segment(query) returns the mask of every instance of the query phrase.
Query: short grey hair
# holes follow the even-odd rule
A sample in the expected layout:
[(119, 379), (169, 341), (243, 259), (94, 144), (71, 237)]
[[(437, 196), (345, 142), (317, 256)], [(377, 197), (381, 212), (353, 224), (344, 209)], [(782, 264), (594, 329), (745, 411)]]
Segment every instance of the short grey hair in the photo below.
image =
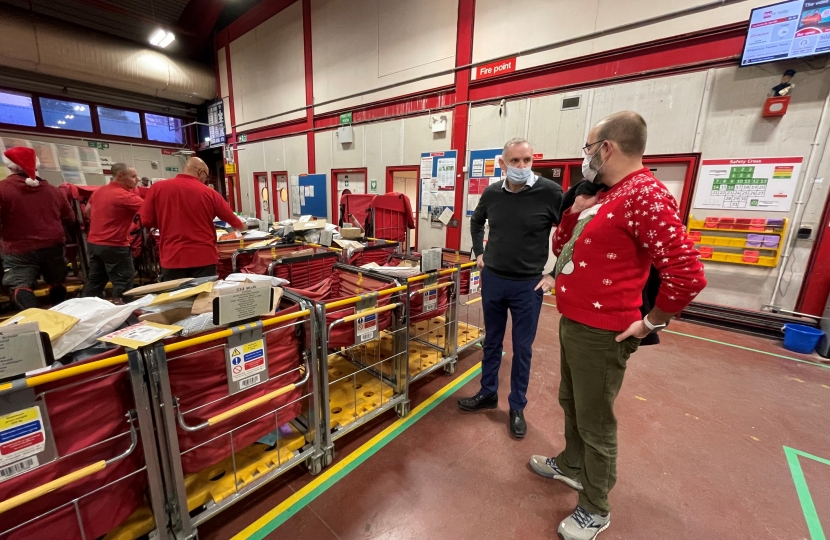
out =
[(130, 167), (126, 164), (121, 162), (116, 162), (111, 167), (111, 173), (114, 178), (123, 172), (126, 173)]
[(512, 138), (504, 145), (503, 150), (502, 156), (506, 155), (508, 149), (512, 146), (526, 144), (532, 148), (532, 144), (528, 140), (524, 138)]

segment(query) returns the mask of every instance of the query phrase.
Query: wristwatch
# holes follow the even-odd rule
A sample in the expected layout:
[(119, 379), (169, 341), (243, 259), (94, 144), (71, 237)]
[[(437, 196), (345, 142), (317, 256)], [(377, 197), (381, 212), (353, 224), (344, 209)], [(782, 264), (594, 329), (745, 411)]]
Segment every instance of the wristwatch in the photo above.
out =
[(659, 325), (655, 325), (651, 323), (648, 319), (647, 315), (643, 318), (643, 322), (647, 329), (651, 332), (658, 331), (663, 329), (667, 327), (667, 323), (664, 323)]

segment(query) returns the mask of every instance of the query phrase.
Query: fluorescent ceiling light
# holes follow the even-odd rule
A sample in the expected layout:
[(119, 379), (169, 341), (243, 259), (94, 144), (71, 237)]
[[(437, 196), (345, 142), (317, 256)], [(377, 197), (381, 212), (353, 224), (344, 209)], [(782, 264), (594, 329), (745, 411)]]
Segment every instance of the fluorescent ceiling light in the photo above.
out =
[(149, 41), (153, 46), (157, 46), (161, 48), (165, 48), (169, 45), (175, 40), (175, 35), (171, 32), (167, 31), (163, 29), (158, 29), (150, 36)]

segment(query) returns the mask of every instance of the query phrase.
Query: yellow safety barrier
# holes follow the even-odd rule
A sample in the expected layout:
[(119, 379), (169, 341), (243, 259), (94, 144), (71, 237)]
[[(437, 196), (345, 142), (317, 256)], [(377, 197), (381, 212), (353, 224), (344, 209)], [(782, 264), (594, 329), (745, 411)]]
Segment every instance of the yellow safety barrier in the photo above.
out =
[(471, 268), (477, 265), (477, 262), (473, 261), (460, 265), (462, 269)]
[(359, 318), (374, 314), (384, 313), (393, 309), (401, 305), (396, 303), (394, 304), (390, 304), (385, 306), (364, 311), (361, 311), (343, 318), (342, 320), (344, 323), (351, 322)]
[(231, 418), (274, 399), (297, 388), (297, 383), (293, 383), (255, 399), (208, 419), (206, 424), (213, 426), (223, 421)]
[(464, 303), (465, 306), (468, 306), (475, 303), (482, 301), (482, 297), (478, 297)]
[[(328, 310), (353, 304), (364, 298), (362, 295), (325, 304), (326, 311)], [(375, 294), (379, 296), (387, 296), (398, 292), (402, 292), (406, 290), (407, 286), (400, 286), (379, 291)]]
[(64, 476), (51, 481), (38, 487), (10, 498), (4, 501), (0, 502), (0, 514), (15, 508), (31, 501), (37, 498), (66, 486), (76, 481), (92, 475), (104, 469), (107, 465), (106, 461), (102, 460)]
[[(431, 274), (429, 273), (427, 274), (423, 274), (408, 278), (407, 281), (410, 283), (426, 280)], [(458, 268), (454, 267), (453, 268), (445, 269), (438, 272), (438, 276), (443, 276), (452, 274), (458, 271)]]

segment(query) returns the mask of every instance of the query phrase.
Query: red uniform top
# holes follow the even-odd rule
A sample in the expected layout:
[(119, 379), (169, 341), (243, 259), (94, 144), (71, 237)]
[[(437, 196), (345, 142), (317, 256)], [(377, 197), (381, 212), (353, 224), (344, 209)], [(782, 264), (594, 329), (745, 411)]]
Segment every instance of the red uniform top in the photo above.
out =
[(706, 282), (700, 256), (679, 218), (677, 203), (662, 183), (652, 176), (648, 168), (644, 168), (628, 176), (608, 191), (599, 193), (599, 204), (578, 214), (569, 210), (562, 215), (562, 220), (553, 237), (553, 252), (558, 258), (555, 270), (557, 306), (562, 315), (577, 322), (603, 330), (622, 331), (641, 318), (642, 291), (652, 264), (659, 270), (662, 282), (655, 305), (667, 313), (680, 312), (705, 287)]
[(89, 243), (106, 246), (130, 247), (129, 231), (135, 216), (143, 204), (143, 199), (134, 192), (113, 181), (95, 191), (88, 202), (91, 206), (90, 231), (87, 239)]
[(0, 233), (3, 239), (3, 250), (5, 254), (17, 255), (40, 249), (56, 246), (65, 242), (65, 233), (62, 222), (71, 223), (76, 220), (67, 199), (57, 188), (40, 179), (40, 185), (36, 187), (25, 184), (26, 176), (12, 173), (6, 180), (0, 182)]
[(143, 227), (158, 227), (160, 234), (160, 265), (165, 268), (190, 268), (217, 264), (218, 258), (215, 228), (213, 222), (214, 217), (218, 217), (235, 228), (243, 228), (243, 223), (235, 215), (221, 195), (200, 182), (196, 177), (180, 173), (174, 178), (153, 184), (148, 192), (140, 212)]

